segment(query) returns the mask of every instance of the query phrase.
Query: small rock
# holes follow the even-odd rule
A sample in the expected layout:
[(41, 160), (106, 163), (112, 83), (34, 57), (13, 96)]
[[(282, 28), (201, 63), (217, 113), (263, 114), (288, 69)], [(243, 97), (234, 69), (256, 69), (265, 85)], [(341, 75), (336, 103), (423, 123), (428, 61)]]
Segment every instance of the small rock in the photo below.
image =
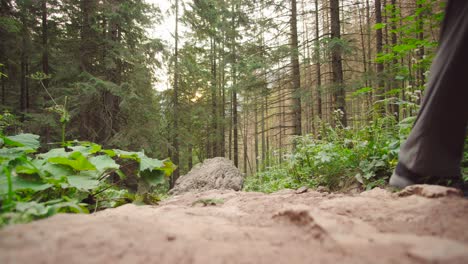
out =
[(296, 194), (300, 194), (305, 193), (308, 191), (308, 187), (304, 186), (303, 186), (299, 188), (295, 191)]
[(323, 192), (321, 193), (328, 192), (329, 192), (329, 189), (327, 187), (323, 186), (319, 186), (316, 190), (318, 192)]

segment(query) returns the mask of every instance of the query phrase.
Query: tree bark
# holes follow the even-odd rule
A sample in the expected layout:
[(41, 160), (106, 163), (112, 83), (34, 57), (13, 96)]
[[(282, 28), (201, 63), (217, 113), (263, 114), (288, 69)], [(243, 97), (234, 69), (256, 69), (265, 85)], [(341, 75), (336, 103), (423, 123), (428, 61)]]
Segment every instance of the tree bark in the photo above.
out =
[(319, 15), (318, 0), (315, 0), (315, 49), (316, 71), (316, 79), (317, 101), (317, 105), (318, 115), (321, 120), (323, 118), (322, 111), (322, 102), (321, 81), (321, 61), (320, 46), (319, 25)]
[(93, 11), (93, 0), (81, 0), (81, 11), (82, 21), (80, 35), (81, 40), (80, 41), (80, 67), (81, 71), (91, 72), (91, 64), (92, 66), (91, 60), (90, 43), (92, 29), (91, 28), (91, 15)]
[[(347, 126), (347, 117), (346, 110), (345, 93), (343, 81), (342, 53), (342, 48), (338, 45), (336, 43), (332, 49), (332, 69), (333, 81), (335, 88), (333, 94), (333, 100), (335, 104), (335, 109), (342, 111), (340, 120), (341, 124), (345, 127)], [(331, 31), (331, 37), (333, 41), (337, 41), (341, 39), (340, 17), (339, 6), (339, 0), (330, 0), (330, 9)]]
[[(48, 38), (47, 11), (47, 0), (42, 0), (41, 6), (42, 12), (42, 47), (43, 51), (42, 58), (42, 70), (44, 74), (48, 75), (49, 73), (49, 57), (48, 42)], [(46, 88), (48, 88), (49, 84), (49, 79), (44, 79), (43, 83)]]
[[(238, 106), (237, 97), (237, 80), (236, 63), (237, 59), (236, 48), (236, 37), (235, 37), (237, 25), (236, 19), (233, 14), (232, 21), (232, 30), (233, 34), (231, 41), (232, 63), (231, 68), (232, 74), (232, 96), (231, 100), (232, 104), (232, 114), (233, 136), (233, 149), (234, 163), (237, 168), (239, 164), (238, 139), (239, 132), (238, 129), (238, 119), (237, 104)], [(236, 9), (234, 3), (232, 6), (232, 14)]]
[(27, 43), (28, 33), (26, 15), (26, 10), (22, 10), (21, 20), (22, 24), (21, 34), (22, 38), (21, 47), (21, 58), (20, 93), (20, 112), (27, 112), (27, 73), (28, 64)]
[(298, 39), (297, 26), (297, 5), (296, 0), (291, 0), (291, 18), (290, 22), (291, 36), (290, 43), (291, 53), (292, 75), (292, 87), (294, 96), (293, 97), (293, 108), (294, 116), (293, 120), (294, 130), (294, 135), (302, 135), (301, 120), (301, 87), (300, 78), (299, 55)]
[[(175, 37), (174, 60), (174, 76), (173, 99), (173, 125), (172, 134), (173, 132), (172, 145), (173, 149), (172, 154), (172, 160), (174, 164), (179, 165), (179, 118), (179, 81), (178, 50), (178, 31), (179, 9), (179, 5), (178, 0), (175, 0), (175, 32), (174, 37)], [(179, 176), (179, 169), (176, 169), (173, 173), (171, 177), (170, 186), (171, 190), (175, 185), (176, 180)], [(190, 156), (191, 154), (191, 145), (190, 147)], [(191, 155), (189, 161), (191, 162)], [(191, 164), (188, 166), (191, 167)]]
[[(396, 22), (397, 18), (396, 11), (396, 0), (391, 0), (392, 9), (391, 14), (391, 21), (392, 19), (391, 26), (391, 43), (393, 47), (397, 45), (397, 36), (396, 31), (397, 27)], [(398, 122), (400, 119), (399, 109), (399, 105), (395, 103), (394, 103), (392, 104), (391, 105), (391, 113), (396, 116), (395, 117)], [(391, 88), (394, 89), (398, 87), (398, 86), (394, 78), (396, 74), (396, 69), (394, 69), (393, 72), (393, 79)], [(395, 58), (393, 61), (393, 67), (395, 68), (399, 61)]]
[(217, 84), (216, 86), (217, 80), (217, 76), (216, 53), (216, 41), (214, 37), (211, 37), (211, 96), (212, 118), (212, 126), (211, 130), (212, 132), (212, 153), (211, 157), (215, 157), (219, 155), (219, 142), (218, 121), (217, 98)]
[[(377, 62), (376, 65), (376, 71), (378, 83), (378, 88), (377, 86), (376, 92), (377, 100), (381, 100), (385, 98), (383, 98), (384, 92), (384, 88), (385, 82), (384, 84), (383, 76), (384, 66), (382, 62)], [(380, 28), (376, 30), (376, 50), (377, 54), (381, 54), (383, 50), (383, 33), (381, 28)], [(381, 0), (375, 0), (375, 8), (376, 22), (377, 24), (382, 23)], [(377, 114), (383, 115), (385, 111), (385, 107), (380, 105), (377, 109)]]

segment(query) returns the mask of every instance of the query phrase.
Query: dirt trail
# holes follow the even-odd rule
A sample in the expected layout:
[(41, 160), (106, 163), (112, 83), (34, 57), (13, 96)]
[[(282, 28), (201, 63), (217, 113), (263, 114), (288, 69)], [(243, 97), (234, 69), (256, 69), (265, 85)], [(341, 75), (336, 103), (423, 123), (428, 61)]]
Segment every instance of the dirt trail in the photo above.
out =
[[(9, 227), (0, 231), (0, 263), (209, 263), (468, 263), (468, 200), (458, 197), (448, 189), (429, 186), (410, 189), (401, 197), (381, 189), (376, 189), (356, 195), (330, 194), (311, 191), (299, 194), (287, 189), (270, 195), (229, 191), (209, 191), (202, 193), (177, 196), (163, 202), (158, 206), (143, 206), (127, 205), (90, 215), (58, 215), (48, 219), (27, 224)], [(224, 203), (211, 206), (192, 203), (202, 198), (224, 199)]]

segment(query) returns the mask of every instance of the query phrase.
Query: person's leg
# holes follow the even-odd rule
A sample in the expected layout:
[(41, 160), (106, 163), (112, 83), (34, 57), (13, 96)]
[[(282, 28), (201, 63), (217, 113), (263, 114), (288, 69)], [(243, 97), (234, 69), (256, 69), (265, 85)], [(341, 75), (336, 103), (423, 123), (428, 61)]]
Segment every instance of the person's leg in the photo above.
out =
[(468, 0), (455, 0), (448, 3), (441, 33), (440, 45), (430, 71), (428, 83), (420, 110), (413, 128), (406, 142), (402, 145), (399, 156), (399, 162), (390, 180), (391, 185), (402, 188), (412, 184), (421, 183), (428, 183), (445, 185), (461, 179), (461, 163), (468, 118)]

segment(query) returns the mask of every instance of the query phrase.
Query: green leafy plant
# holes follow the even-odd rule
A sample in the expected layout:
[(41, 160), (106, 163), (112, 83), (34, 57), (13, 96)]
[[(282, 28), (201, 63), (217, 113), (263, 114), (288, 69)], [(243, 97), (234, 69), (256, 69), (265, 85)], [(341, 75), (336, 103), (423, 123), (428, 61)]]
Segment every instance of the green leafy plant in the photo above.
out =
[[(40, 146), (39, 136), (31, 134), (21, 134), (14, 136), (8, 136), (0, 135), (0, 197), (1, 210), (0, 225), (9, 223), (24, 222), (45, 217), (61, 212), (84, 213), (94, 210), (117, 206), (135, 200), (137, 194), (144, 198), (141, 202), (158, 200), (158, 197), (150, 197), (151, 188), (165, 182), (167, 177), (171, 175), (176, 166), (169, 160), (160, 160), (148, 157), (142, 152), (132, 152), (115, 149), (103, 149), (100, 145), (90, 142), (66, 142), (66, 147), (52, 149), (44, 153), (37, 153)], [(118, 183), (129, 178), (134, 178), (138, 185), (145, 185), (147, 193), (131, 194), (136, 191)]]
[(282, 161), (269, 167), (246, 179), (243, 189), (251, 191), (273, 192), (285, 188), (298, 188), (302, 186), (308, 186), (312, 187), (325, 186), (332, 190), (346, 189), (350, 185), (358, 183), (368, 189), (378, 186), (385, 185), (387, 179), (396, 164), (400, 144), (409, 132), (408, 127), (411, 121), (407, 120), (397, 125), (393, 117), (386, 117), (377, 120), (358, 130), (352, 130), (339, 124), (335, 127), (325, 124), (321, 124), (320, 138), (309, 135), (296, 138), (296, 146), (293, 152), (285, 154)]

